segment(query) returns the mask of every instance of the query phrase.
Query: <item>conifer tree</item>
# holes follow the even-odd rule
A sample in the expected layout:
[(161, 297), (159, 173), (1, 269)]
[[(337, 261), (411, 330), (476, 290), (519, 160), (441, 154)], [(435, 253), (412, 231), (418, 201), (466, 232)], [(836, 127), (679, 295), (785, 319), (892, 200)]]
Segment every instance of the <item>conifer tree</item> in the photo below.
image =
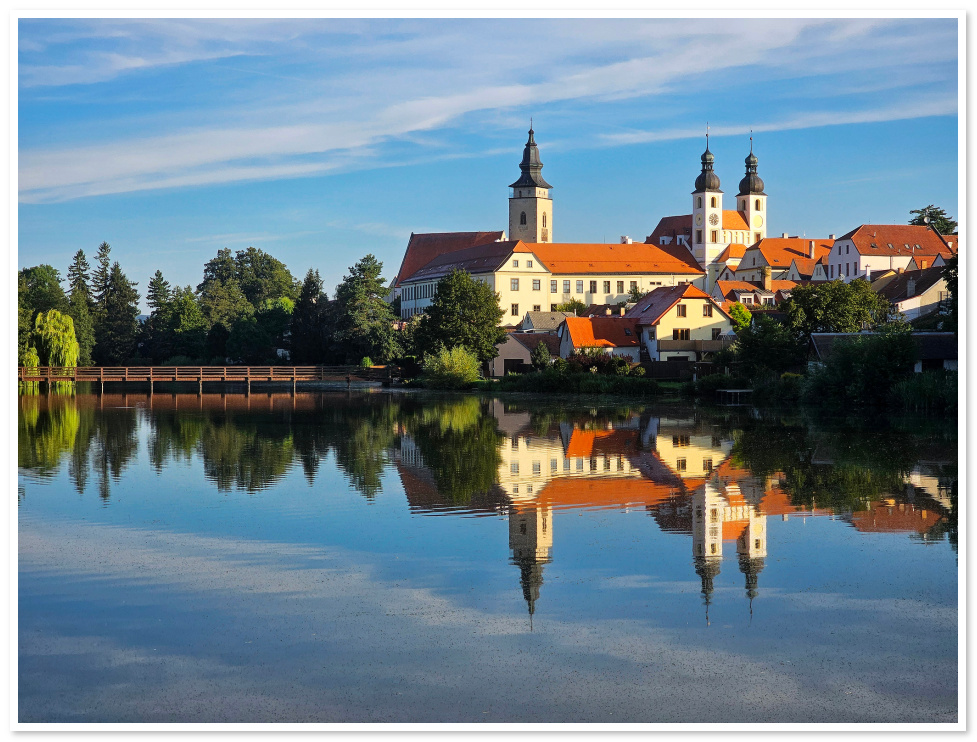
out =
[(499, 323), (505, 314), (499, 304), (499, 297), (486, 283), (476, 280), (467, 272), (455, 270), (438, 282), (432, 304), (427, 308), (417, 330), (417, 344), (420, 351), (431, 354), (442, 348), (450, 348), (460, 345), (475, 353), (480, 362), (486, 362), (498, 356), (497, 345), (505, 341), (506, 333)]
[(74, 256), (72, 263), (69, 267), (68, 271), (69, 293), (69, 299), (74, 299), (75, 294), (80, 294), (88, 304), (91, 310), (92, 296), (90, 268), (85, 254), (83, 250), (79, 249)]
[(389, 305), (384, 298), (387, 293), (384, 280), (381, 276), (382, 264), (372, 254), (368, 254), (349, 269), (349, 273), (337, 287), (336, 292), (334, 336), (340, 352), (344, 355), (347, 362), (359, 362), (364, 356), (376, 361), (385, 362), (397, 355), (400, 351), (393, 325), (395, 318)]
[(109, 244), (103, 241), (99, 246), (96, 258), (97, 264), (92, 277), (91, 286), (92, 298), (100, 312), (105, 310), (105, 302), (108, 290), (111, 271), (110, 264), (110, 254), (111, 248)]
[(137, 321), (139, 296), (134, 282), (129, 281), (121, 270), (119, 263), (115, 262), (111, 267), (103, 303), (104, 310), (96, 326), (96, 345), (94, 351), (95, 361), (100, 365), (120, 365), (135, 354), (138, 325)]
[(304, 281), (292, 315), (291, 330), (291, 358), (294, 363), (321, 363), (325, 360), (328, 344), (327, 327), (328, 298), (323, 289), (323, 284), (319, 272), (310, 268)]

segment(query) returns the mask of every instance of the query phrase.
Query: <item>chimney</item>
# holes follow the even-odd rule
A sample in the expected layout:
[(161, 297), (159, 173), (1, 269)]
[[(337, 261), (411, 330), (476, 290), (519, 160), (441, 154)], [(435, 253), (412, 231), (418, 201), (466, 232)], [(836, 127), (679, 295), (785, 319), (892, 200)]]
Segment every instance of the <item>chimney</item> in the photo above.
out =
[(915, 278), (908, 278), (906, 286), (906, 294), (907, 298), (914, 296), (915, 292)]
[(625, 307), (621, 307), (620, 310), (620, 316), (624, 316), (626, 312), (626, 308)]
[(836, 239), (836, 235), (834, 234), (829, 234), (829, 238), (830, 240), (834, 240)]
[(765, 291), (772, 291), (772, 270), (770, 266), (763, 266), (761, 271), (762, 279), (762, 286)]
[(612, 311), (610, 307), (607, 307), (605, 310), (605, 315), (610, 316), (612, 313)]
[(782, 233), (782, 238), (786, 239), (787, 238), (789, 237), (789, 234), (787, 233)]
[(623, 244), (632, 244), (632, 238), (626, 235), (622, 235), (620, 239), (620, 243)]
[(809, 257), (813, 260), (816, 256), (816, 242), (813, 240), (809, 240)]

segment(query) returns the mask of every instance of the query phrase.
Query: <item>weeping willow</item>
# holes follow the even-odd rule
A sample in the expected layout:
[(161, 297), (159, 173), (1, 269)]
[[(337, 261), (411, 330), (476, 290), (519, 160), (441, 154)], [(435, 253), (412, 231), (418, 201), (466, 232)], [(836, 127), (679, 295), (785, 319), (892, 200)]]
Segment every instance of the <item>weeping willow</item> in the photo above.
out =
[[(26, 368), (37, 369), (40, 365), (38, 351), (34, 346), (30, 346), (25, 351), (22, 365)], [(21, 382), (19, 385), (20, 391), (25, 394), (39, 394), (39, 382)]]
[[(35, 323), (35, 336), (38, 342), (38, 355), (45, 365), (55, 367), (77, 367), (79, 355), (79, 344), (76, 338), (72, 317), (52, 309), (37, 316)], [(74, 390), (74, 382), (54, 382), (53, 390), (60, 392), (70, 392)]]

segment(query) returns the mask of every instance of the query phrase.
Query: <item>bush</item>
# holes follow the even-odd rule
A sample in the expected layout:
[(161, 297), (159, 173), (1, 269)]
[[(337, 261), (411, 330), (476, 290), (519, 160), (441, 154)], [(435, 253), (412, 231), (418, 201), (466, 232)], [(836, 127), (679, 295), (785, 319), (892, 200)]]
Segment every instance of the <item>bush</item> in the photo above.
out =
[(957, 408), (957, 372), (940, 369), (917, 373), (893, 386), (893, 397), (904, 409), (919, 412), (944, 413), (955, 412)]
[(359, 364), (361, 368), (371, 368), (373, 365), (372, 359), (368, 356), (366, 356), (361, 359), (360, 364)]
[(422, 364), (424, 385), (429, 388), (440, 389), (454, 389), (469, 388), (481, 378), (479, 363), (475, 354), (460, 345), (449, 350), (443, 348), (436, 353), (425, 357)]

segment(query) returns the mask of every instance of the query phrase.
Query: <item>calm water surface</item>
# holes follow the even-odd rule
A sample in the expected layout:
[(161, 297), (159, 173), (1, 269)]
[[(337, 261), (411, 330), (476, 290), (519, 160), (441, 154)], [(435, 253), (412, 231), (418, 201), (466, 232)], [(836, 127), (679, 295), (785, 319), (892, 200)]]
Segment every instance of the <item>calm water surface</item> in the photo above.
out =
[(957, 721), (957, 472), (955, 423), (922, 419), (813, 419), (801, 415), (629, 405), (591, 407), (529, 398), (519, 401), (342, 391), (300, 394), (21, 397), (19, 422), (19, 718), (20, 722), (948, 722)]

